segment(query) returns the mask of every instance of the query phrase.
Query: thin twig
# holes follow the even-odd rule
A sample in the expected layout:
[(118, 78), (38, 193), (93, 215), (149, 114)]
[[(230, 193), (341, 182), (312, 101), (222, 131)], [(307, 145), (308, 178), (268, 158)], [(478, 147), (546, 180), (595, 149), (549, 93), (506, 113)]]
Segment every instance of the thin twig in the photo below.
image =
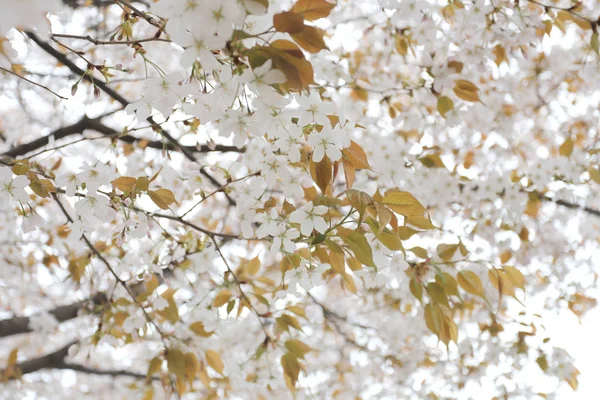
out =
[(64, 100), (68, 100), (68, 98), (62, 96), (43, 85), (28, 79), (20, 75), (15, 72), (0, 66), (0, 70), (13, 75), (29, 83), (39, 87), (51, 93), (57, 97)]

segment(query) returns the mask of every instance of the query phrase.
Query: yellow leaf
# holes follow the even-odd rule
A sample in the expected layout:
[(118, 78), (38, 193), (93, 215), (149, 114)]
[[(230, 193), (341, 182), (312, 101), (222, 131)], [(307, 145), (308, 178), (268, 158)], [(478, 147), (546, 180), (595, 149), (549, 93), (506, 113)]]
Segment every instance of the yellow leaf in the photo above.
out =
[(526, 289), (525, 288), (525, 279), (523, 275), (517, 268), (510, 266), (504, 266), (503, 269), (507, 276), (514, 286), (522, 290)]
[(479, 90), (477, 86), (471, 82), (466, 80), (457, 80), (455, 83), (454, 92), (456, 96), (466, 101), (472, 102), (476, 102), (481, 101), (478, 94)]
[(438, 305), (429, 303), (425, 307), (425, 319), (427, 327), (435, 334), (439, 337), (442, 331), (443, 323), (443, 315)]
[(449, 295), (453, 295), (457, 297), (460, 297), (458, 289), (458, 284), (455, 278), (446, 272), (441, 274), (437, 274), (435, 279), (437, 283), (443, 287), (446, 294)]
[(147, 177), (138, 177), (135, 184), (135, 189), (141, 191), (147, 191), (149, 187), (150, 181)]
[(600, 169), (598, 168), (590, 167), (588, 171), (591, 179), (592, 180), (597, 183), (600, 184)]
[(436, 229), (436, 228), (433, 224), (429, 216), (422, 216), (416, 215), (418, 216), (409, 216), (405, 218), (405, 223), (406, 225), (410, 225), (420, 229), (425, 230)]
[(507, 295), (515, 298), (515, 292), (514, 287), (504, 272), (496, 269), (490, 269), (488, 272), (488, 276), (493, 287), (502, 295)]
[(250, 260), (249, 260), (245, 266), (245, 268), (246, 272), (250, 275), (255, 275), (257, 274), (259, 270), (261, 265), (260, 260), (258, 256)]
[(453, 100), (446, 96), (441, 96), (443, 97), (438, 98), (437, 107), (437, 111), (444, 117), (445, 117), (447, 112), (452, 111), (454, 108), (454, 104)]
[(306, 318), (306, 314), (304, 308), (303, 308), (299, 306), (288, 306), (287, 309), (288, 310), (302, 317)]
[(331, 11), (336, 5), (327, 1), (323, 0), (299, 0), (293, 5), (292, 11), (298, 13), (302, 13), (305, 20), (311, 21), (327, 17)]
[(416, 278), (412, 277), (409, 283), (409, 288), (411, 292), (412, 295), (420, 301), (422, 302), (423, 290), (423, 285), (419, 282), (418, 282)]
[(450, 261), (453, 257), (455, 253), (458, 249), (458, 244), (439, 244), (436, 248), (439, 257), (444, 261)]
[(456, 61), (449, 61), (447, 65), (448, 67), (449, 68), (454, 69), (456, 73), (460, 74), (462, 71), (464, 67), (464, 65), (462, 62)]
[(401, 35), (397, 35), (396, 37), (395, 46), (396, 50), (400, 55), (405, 56), (408, 54), (409, 45), (409, 41), (408, 40), (405, 36)]
[(17, 364), (18, 356), (18, 348), (14, 348), (9, 354), (7, 364), (8, 367), (11, 367)]
[(213, 301), (213, 306), (216, 307), (220, 307), (227, 303), (230, 299), (232, 295), (232, 294), (229, 290), (225, 289), (216, 295)]
[(117, 188), (123, 192), (131, 192), (136, 184), (137, 181), (136, 178), (130, 177), (120, 177), (110, 182), (112, 185)]
[(362, 191), (354, 190), (347, 190), (347, 197), (350, 203), (359, 213), (360, 218), (362, 218), (368, 206), (372, 204), (373, 200), (368, 194)]
[(479, 277), (475, 273), (471, 271), (466, 270), (458, 273), (457, 278), (458, 284), (467, 292), (484, 298), (484, 289), (481, 281)]
[(160, 208), (164, 210), (167, 210), (171, 204), (176, 203), (174, 195), (170, 190), (166, 189), (160, 189), (156, 191), (147, 190), (147, 193), (150, 197), (153, 202)]
[(294, 339), (285, 341), (285, 346), (288, 351), (293, 354), (296, 358), (303, 359), (305, 354), (313, 350), (312, 348), (304, 343), (298, 340), (292, 340)]
[(356, 284), (353, 278), (350, 274), (345, 273), (341, 275), (344, 286), (347, 289), (352, 293), (355, 294), (357, 293), (357, 289)]
[(169, 349), (166, 356), (167, 364), (169, 372), (175, 375), (180, 378), (185, 378), (186, 371), (185, 364), (185, 354), (181, 350), (177, 349)]
[(442, 286), (435, 282), (431, 282), (427, 285), (426, 290), (432, 302), (437, 304), (441, 304), (447, 307), (449, 307), (448, 299), (446, 294)]
[(276, 322), (279, 327), (283, 330), (285, 331), (289, 331), (288, 327), (292, 327), (297, 330), (302, 331), (302, 327), (301, 326), (296, 318), (288, 314), (284, 314), (277, 318), (276, 317)]
[(495, 56), (495, 62), (499, 67), (502, 62), (506, 61), (507, 63), (507, 58), (506, 51), (502, 45), (498, 44), (493, 48), (492, 52)]
[(300, 365), (297, 358), (290, 354), (291, 353), (287, 353), (282, 356), (281, 360), (281, 364), (285, 375), (291, 380), (292, 388), (296, 383), (297, 382), (300, 370)]
[(189, 327), (191, 331), (198, 335), (202, 337), (208, 337), (212, 336), (214, 332), (210, 332), (206, 331), (203, 323), (199, 321), (192, 323)]
[(572, 139), (571, 138), (567, 138), (564, 143), (560, 146), (559, 150), (559, 154), (562, 156), (568, 157), (572, 154), (574, 147), (574, 143)]
[(150, 380), (154, 375), (160, 371), (163, 363), (163, 360), (159, 357), (158, 356), (153, 358), (150, 362), (147, 373), (147, 379)]
[(426, 210), (421, 204), (411, 193), (407, 192), (393, 190), (386, 193), (382, 201), (382, 203), (395, 212), (404, 216), (420, 216), (424, 214)]
[(206, 350), (205, 354), (208, 365), (214, 370), (220, 374), (223, 375), (224, 364), (219, 354), (211, 350)]
[(190, 384), (196, 379), (196, 375), (199, 371), (199, 363), (195, 354), (190, 352), (185, 355), (185, 368), (187, 380)]

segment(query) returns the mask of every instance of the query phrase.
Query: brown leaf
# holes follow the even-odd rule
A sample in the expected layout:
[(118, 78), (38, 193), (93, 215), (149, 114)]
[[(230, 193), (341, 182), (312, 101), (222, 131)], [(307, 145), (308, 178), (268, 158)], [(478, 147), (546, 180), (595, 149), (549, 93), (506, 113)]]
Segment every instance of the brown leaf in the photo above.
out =
[(293, 5), (292, 11), (303, 14), (305, 20), (311, 21), (327, 17), (331, 11), (336, 5), (325, 0), (299, 0)]
[(176, 202), (174, 195), (170, 190), (166, 189), (160, 189), (155, 191), (148, 190), (147, 193), (150, 197), (153, 202), (160, 208), (164, 210), (169, 209), (169, 205)]
[(349, 147), (342, 150), (342, 153), (344, 160), (348, 160), (351, 164), (356, 170), (365, 169), (371, 169), (365, 151), (358, 144), (352, 141)]
[(295, 42), (307, 51), (314, 53), (318, 53), (320, 50), (327, 49), (324, 39), (324, 31), (320, 28), (309, 26), (304, 26), (304, 29), (300, 32), (296, 33), (292, 33), (291, 36)]
[(299, 33), (303, 31), (305, 27), (304, 24), (304, 17), (300, 14), (291, 11), (287, 11), (273, 15), (273, 25), (276, 31), (280, 32), (284, 32), (292, 34)]

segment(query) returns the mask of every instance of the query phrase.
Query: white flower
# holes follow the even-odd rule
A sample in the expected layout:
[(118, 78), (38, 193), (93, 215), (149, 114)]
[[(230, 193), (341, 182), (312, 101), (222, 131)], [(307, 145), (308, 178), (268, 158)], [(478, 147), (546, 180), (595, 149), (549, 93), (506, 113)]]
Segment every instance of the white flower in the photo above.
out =
[(263, 162), (261, 172), (269, 186), (274, 186), (279, 178), (285, 181), (289, 179), (291, 175), (290, 171), (288, 169), (288, 164), (284, 156), (277, 156), (271, 153), (266, 156)]
[(256, 217), (256, 213), (255, 210), (248, 208), (243, 208), (242, 210), (238, 210), (238, 217), (240, 222), (242, 233), (243, 238), (251, 238), (254, 234), (253, 223)]
[(286, 82), (286, 77), (284, 73), (277, 69), (272, 69), (272, 60), (268, 60), (262, 65), (252, 70), (248, 69), (242, 74), (241, 81), (248, 83), (250, 90), (262, 97), (271, 95), (276, 93), (271, 87), (270, 85), (283, 83)]
[(27, 233), (31, 232), (35, 230), (39, 227), (43, 226), (46, 222), (40, 215), (34, 212), (31, 212), (24, 220), (22, 226), (23, 233)]
[(223, 40), (211, 32), (201, 28), (201, 24), (195, 24), (187, 35), (179, 40), (179, 44), (186, 48), (186, 49), (181, 58), (181, 65), (186, 68), (191, 66), (198, 59), (204, 70), (211, 71), (219, 68), (221, 66), (210, 49), (217, 49), (223, 46), (224, 44)]
[(123, 330), (127, 333), (133, 333), (135, 329), (136, 330), (143, 328), (146, 322), (144, 318), (142, 316), (134, 315), (129, 315), (125, 320), (123, 324)]
[(110, 207), (110, 203), (109, 199), (102, 195), (88, 195), (87, 197), (76, 202), (74, 206), (80, 216), (83, 217), (95, 216), (100, 220), (106, 222), (112, 221), (116, 216), (116, 211)]
[(290, 229), (284, 224), (279, 224), (276, 228), (276, 233), (274, 237), (270, 251), (273, 253), (280, 251), (282, 249), (286, 252), (291, 253), (295, 251), (296, 247), (293, 241), (300, 236), (299, 232), (295, 228)]
[(312, 132), (308, 138), (308, 143), (314, 148), (313, 159), (314, 162), (320, 162), (326, 154), (333, 162), (341, 159), (342, 155), (341, 150), (344, 146), (344, 141), (340, 131), (341, 130), (333, 130), (328, 122), (320, 132)]
[(334, 104), (328, 101), (323, 101), (316, 92), (312, 92), (310, 96), (298, 96), (296, 99), (300, 106), (300, 111), (298, 125), (302, 127), (311, 123), (316, 123), (322, 125), (328, 125), (330, 122), (326, 115), (332, 115), (336, 113), (336, 109)]
[(29, 185), (29, 180), (25, 175), (20, 175), (13, 178), (13, 174), (11, 169), (7, 167), (0, 167), (0, 203), (5, 204), (9, 202), (12, 197), (21, 202), (25, 203), (29, 201), (29, 197), (24, 189)]
[(314, 206), (312, 202), (310, 202), (299, 209), (296, 210), (291, 213), (289, 219), (292, 222), (301, 224), (301, 233), (305, 236), (310, 236), (313, 230), (314, 229), (323, 234), (327, 229), (327, 224), (325, 220), (321, 215), (325, 214), (329, 209), (325, 206)]
[(88, 164), (83, 166), (81, 172), (77, 176), (77, 181), (81, 182), (85, 182), (88, 193), (93, 194), (99, 189), (99, 187), (110, 182), (110, 168), (104, 164), (100, 163), (97, 165), (92, 165)]
[(260, 239), (270, 235), (273, 236), (278, 233), (278, 222), (279, 216), (277, 210), (273, 207), (270, 212), (266, 212), (256, 215), (256, 222), (260, 224), (260, 225), (256, 232), (257, 237)]
[(65, 191), (68, 196), (74, 196), (78, 188), (81, 187), (82, 182), (78, 174), (72, 173), (74, 172), (70, 172), (61, 175), (56, 178), (56, 187), (65, 187)]

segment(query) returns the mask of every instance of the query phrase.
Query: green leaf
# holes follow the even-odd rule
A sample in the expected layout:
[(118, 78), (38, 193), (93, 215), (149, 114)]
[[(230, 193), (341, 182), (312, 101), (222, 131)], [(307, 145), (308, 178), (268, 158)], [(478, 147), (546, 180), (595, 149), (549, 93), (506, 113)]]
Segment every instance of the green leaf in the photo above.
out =
[(282, 356), (281, 360), (281, 364), (285, 375), (291, 380), (292, 386), (294, 386), (297, 382), (300, 370), (300, 365), (297, 358), (293, 354), (287, 353)]
[(351, 232), (345, 240), (357, 259), (363, 264), (370, 267), (375, 267), (373, 256), (372, 249), (364, 235), (358, 232)]
[(303, 359), (305, 355), (313, 349), (304, 343), (298, 340), (292, 340), (294, 339), (285, 341), (285, 346), (287, 350), (299, 359)]
[(437, 304), (441, 304), (449, 307), (448, 299), (446, 294), (442, 286), (435, 282), (431, 282), (427, 285), (426, 289), (429, 296), (432, 301)]
[(412, 277), (409, 283), (409, 288), (411, 292), (411, 294), (421, 302), (422, 302), (423, 290), (423, 285), (419, 282), (418, 282), (416, 278)]

